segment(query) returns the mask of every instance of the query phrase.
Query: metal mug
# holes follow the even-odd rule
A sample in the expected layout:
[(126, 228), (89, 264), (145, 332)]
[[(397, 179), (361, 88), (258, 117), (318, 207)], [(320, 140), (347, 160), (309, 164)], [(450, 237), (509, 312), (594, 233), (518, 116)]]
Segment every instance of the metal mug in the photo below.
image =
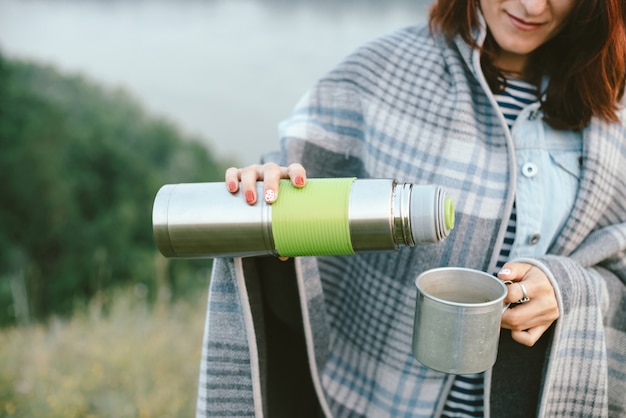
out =
[(507, 286), (497, 278), (484, 272), (467, 268), (444, 267), (425, 271), (416, 278), (417, 295), (412, 349), (415, 357), (421, 364), (435, 370), (451, 374), (470, 374), (482, 372), (492, 367), (496, 360), (500, 331), (501, 315), (508, 306), (502, 305), (507, 292)]

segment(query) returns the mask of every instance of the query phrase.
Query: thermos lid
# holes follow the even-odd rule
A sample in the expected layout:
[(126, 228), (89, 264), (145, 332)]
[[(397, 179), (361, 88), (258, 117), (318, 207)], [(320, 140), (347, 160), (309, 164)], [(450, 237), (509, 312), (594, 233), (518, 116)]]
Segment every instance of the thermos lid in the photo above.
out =
[(452, 200), (442, 188), (434, 185), (413, 185), (411, 193), (411, 205), (410, 209), (411, 229), (414, 243), (423, 242), (438, 242), (448, 236), (450, 232), (454, 227), (455, 219), (455, 215), (454, 204)]

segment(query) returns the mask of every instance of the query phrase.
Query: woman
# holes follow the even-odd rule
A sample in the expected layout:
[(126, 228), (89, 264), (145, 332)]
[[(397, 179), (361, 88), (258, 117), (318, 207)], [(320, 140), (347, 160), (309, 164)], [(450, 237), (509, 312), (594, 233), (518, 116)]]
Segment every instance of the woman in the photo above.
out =
[[(456, 202), (456, 228), (445, 241), (390, 253), (337, 257), (299, 258), (283, 263), (259, 259), (216, 260), (211, 285), (197, 415), (317, 416), (318, 411), (327, 416), (616, 416), (625, 414), (626, 280), (626, 134), (622, 104), (626, 67), (625, 7), (621, 0), (438, 0), (431, 9), (429, 28), (404, 29), (363, 46), (316, 84), (281, 126), (282, 152), (277, 162), (226, 171), (226, 185), (232, 193), (240, 191), (251, 205), (257, 201), (255, 181), (264, 180), (263, 198), (270, 203), (279, 198), (278, 178), (290, 178), (295, 187), (306, 187), (306, 177), (352, 177), (397, 178), (401, 182), (443, 185)], [(423, 270), (441, 266), (462, 266), (490, 272), (511, 283), (506, 301), (516, 304), (503, 315), (499, 357), (492, 370), (473, 376), (444, 375), (424, 368), (412, 358), (410, 347), (415, 294), (413, 279)]]

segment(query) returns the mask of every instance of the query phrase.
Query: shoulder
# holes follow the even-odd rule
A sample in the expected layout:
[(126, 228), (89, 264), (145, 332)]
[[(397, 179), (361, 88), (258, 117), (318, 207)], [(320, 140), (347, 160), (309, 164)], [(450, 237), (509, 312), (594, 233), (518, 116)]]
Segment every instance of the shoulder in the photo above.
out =
[(376, 38), (364, 44), (349, 55), (320, 81), (333, 83), (343, 81), (348, 83), (370, 88), (374, 85), (383, 83), (387, 80), (394, 80), (395, 83), (412, 84), (434, 79), (445, 76), (451, 63), (459, 61), (454, 57), (458, 55), (453, 44), (448, 42), (441, 36), (430, 32), (428, 26), (414, 26), (397, 30)]
[(421, 25), (402, 28), (378, 37), (366, 43), (356, 50), (353, 55), (359, 55), (373, 58), (381, 53), (384, 56), (401, 56), (408, 60), (415, 59), (422, 59), (431, 54), (436, 55), (440, 54), (443, 43), (443, 39), (439, 35), (431, 33), (428, 26)]

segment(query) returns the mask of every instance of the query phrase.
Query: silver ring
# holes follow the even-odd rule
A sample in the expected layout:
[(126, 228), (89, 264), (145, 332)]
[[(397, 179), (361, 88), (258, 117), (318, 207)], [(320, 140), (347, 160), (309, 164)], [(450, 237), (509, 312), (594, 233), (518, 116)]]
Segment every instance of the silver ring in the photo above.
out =
[(527, 294), (526, 288), (524, 284), (520, 282), (516, 282), (520, 287), (522, 291), (523, 295), (523, 297), (516, 302), (514, 303), (521, 304), (525, 303), (529, 301), (530, 301), (530, 299)]

